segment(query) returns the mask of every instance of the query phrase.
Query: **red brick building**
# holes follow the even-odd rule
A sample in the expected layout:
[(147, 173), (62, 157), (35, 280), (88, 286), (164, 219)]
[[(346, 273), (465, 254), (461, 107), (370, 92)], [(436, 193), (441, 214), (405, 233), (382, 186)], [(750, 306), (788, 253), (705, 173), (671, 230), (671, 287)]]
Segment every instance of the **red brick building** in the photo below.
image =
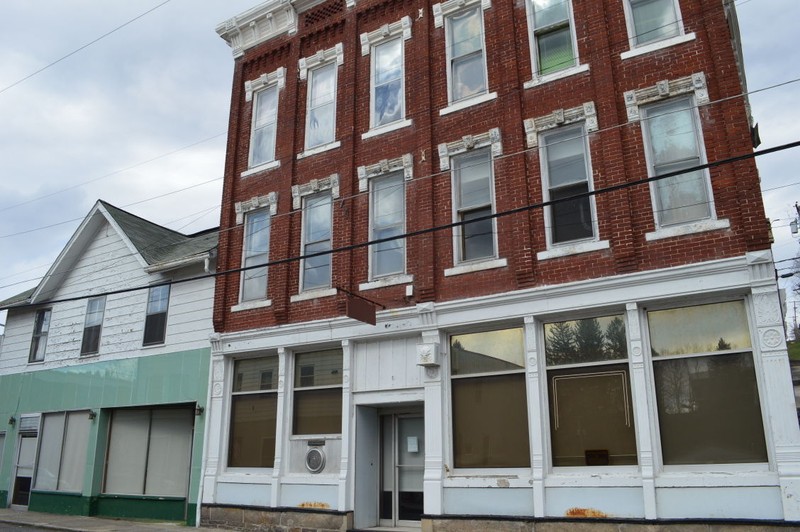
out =
[[(797, 426), (769, 238), (754, 160), (724, 161), (752, 153), (751, 127), (734, 4), (716, 0), (529, 0), (513, 3), (485, 0), (406, 0), (266, 1), (216, 29), (234, 50), (235, 64), (221, 222), (219, 270), (240, 270), (218, 278), (215, 297), (211, 415), (203, 498), (208, 521), (236, 520), (247, 506), (302, 523), (318, 514), (360, 528), (498, 515), (541, 520), (579, 513), (625, 519), (713, 518), (800, 520)], [(358, 322), (345, 315), (354, 298), (377, 306), (377, 325)]]

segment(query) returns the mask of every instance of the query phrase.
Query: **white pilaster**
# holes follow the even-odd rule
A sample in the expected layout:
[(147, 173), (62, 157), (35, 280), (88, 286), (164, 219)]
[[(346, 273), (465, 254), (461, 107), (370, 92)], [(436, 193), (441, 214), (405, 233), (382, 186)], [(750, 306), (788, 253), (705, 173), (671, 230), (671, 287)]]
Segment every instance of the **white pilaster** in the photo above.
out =
[(342, 425), (341, 458), (338, 492), (338, 511), (346, 511), (354, 507), (349, 502), (351, 476), (349, 472), (351, 440), (354, 435), (350, 429), (353, 425), (352, 421), (355, 415), (352, 398), (351, 381), (351, 362), (353, 354), (352, 343), (348, 340), (342, 340), (343, 359), (342, 364)]
[(544, 477), (547, 464), (545, 463), (546, 429), (542, 414), (542, 407), (547, 408), (546, 388), (542, 388), (540, 384), (540, 368), (537, 345), (537, 330), (534, 318), (527, 315), (524, 320), (525, 353), (526, 359), (525, 363), (526, 369), (529, 436), (531, 444), (530, 452), (533, 483), (533, 505), (535, 517), (545, 517), (545, 500)]
[(287, 427), (291, 427), (291, 421), (288, 416), (290, 414), (286, 399), (287, 377), (287, 353), (285, 348), (278, 348), (278, 358), (279, 362), (278, 377), (276, 428), (276, 443), (270, 505), (273, 507), (280, 507), (281, 478), (284, 467), (283, 464), (283, 451), (288, 438), (288, 434)]
[[(427, 366), (424, 370), (424, 413), (425, 435), (425, 458), (423, 483), (424, 513), (430, 515), (441, 515), (443, 511), (443, 483), (444, 465), (445, 419), (443, 412), (447, 406), (443, 385), (443, 375), (446, 369), (440, 366)], [(431, 345), (433, 350), (441, 353), (441, 338), (438, 329), (421, 332), (421, 343)]]

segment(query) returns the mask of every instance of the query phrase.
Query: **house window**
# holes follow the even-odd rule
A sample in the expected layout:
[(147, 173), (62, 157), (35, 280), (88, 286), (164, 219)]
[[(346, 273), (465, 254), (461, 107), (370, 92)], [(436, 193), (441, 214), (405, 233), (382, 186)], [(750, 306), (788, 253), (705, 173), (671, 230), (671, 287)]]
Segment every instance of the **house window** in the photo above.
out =
[(166, 333), (167, 315), (169, 303), (170, 291), (170, 285), (153, 286), (149, 290), (146, 314), (143, 345), (155, 345), (164, 343)]
[(448, 56), (448, 71), (450, 86), (450, 103), (457, 102), (475, 96), (487, 93), (487, 85), (486, 64), (484, 54), (483, 19), (481, 5), (469, 9), (455, 13), (446, 17), (446, 29)]
[(533, 45), (535, 70), (538, 75), (545, 75), (575, 66), (576, 62), (576, 55), (574, 49), (574, 40), (571, 19), (571, 0), (531, 0), (532, 10)]
[(746, 463), (767, 462), (767, 455), (760, 403), (747, 316), (743, 300), (720, 303), (652, 311), (647, 313), (655, 383), (662, 456), (664, 465), (689, 464)]
[[(403, 176), (400, 172), (371, 180), (371, 240), (395, 237), (403, 234), (405, 222), (405, 186)], [(372, 274), (373, 279), (395, 274), (402, 274), (405, 269), (405, 240), (400, 238), (393, 240), (373, 245), (370, 250)]]
[[(303, 244), (302, 255), (331, 251), (332, 225), (332, 209), (330, 193), (326, 192), (303, 198)], [(331, 253), (325, 254), (313, 257), (308, 257), (302, 260), (302, 291), (329, 287), (331, 283)]]
[(253, 167), (268, 163), (275, 159), (275, 153), (278, 101), (278, 86), (276, 84), (257, 92), (254, 96), (251, 139), (250, 144), (250, 159), (249, 166)]
[(274, 466), (277, 415), (278, 361), (277, 355), (261, 358), (237, 360), (234, 364), (234, 384), (232, 394), (230, 436), (228, 446), (228, 467), (247, 467), (270, 468)]
[(401, 36), (374, 46), (372, 52), (372, 127), (376, 128), (404, 119), (404, 110), (403, 41)]
[(460, 468), (530, 467), (530, 459), (527, 404), (524, 365), (524, 346), (522, 328), (509, 329), (456, 335), (451, 336), (450, 343), (454, 466)]
[(295, 355), (294, 402), (293, 409), (293, 435), (340, 434), (342, 421), (342, 373), (343, 355), (340, 349), (300, 354)]
[(267, 290), (267, 266), (269, 254), (271, 217), (267, 208), (247, 213), (245, 218), (243, 256), (242, 267), (249, 268), (242, 272), (241, 281), (242, 285), (241, 292), (241, 301), (261, 300), (266, 298)]
[(80, 354), (85, 355), (98, 353), (106, 300), (106, 296), (92, 297), (88, 300)]
[[(456, 222), (465, 222), (493, 214), (492, 169), (491, 153), (488, 148), (468, 152), (453, 158), (454, 216)], [(462, 262), (495, 257), (494, 218), (472, 222), (456, 228), (458, 253), (459, 261)]]
[(550, 323), (544, 324), (545, 351), (547, 370), (552, 458), (552, 466), (637, 465), (637, 453), (627, 357), (627, 343), (625, 325), (621, 315), (608, 316)]
[(119, 495), (137, 495), (169, 497), (186, 497), (189, 481), (194, 423), (194, 408), (164, 408), (160, 409), (118, 409), (113, 412), (110, 427), (105, 478), (104, 493)]
[(629, 28), (632, 44), (636, 46), (667, 39), (680, 35), (682, 31), (677, 0), (626, 0), (628, 4)]
[[(586, 193), (591, 190), (587, 148), (583, 126), (555, 130), (542, 135), (540, 143), (542, 174), (547, 196), (546, 200), (552, 201)], [(571, 200), (557, 203), (548, 207), (547, 212), (549, 216), (549, 238), (551, 244), (559, 244), (577, 240), (590, 239), (595, 236), (593, 217), (593, 198), (588, 195)]]
[(312, 148), (331, 143), (335, 140), (336, 112), (335, 104), (337, 85), (337, 65), (334, 61), (309, 71), (308, 94), (306, 130), (306, 149)]
[[(704, 152), (697, 114), (691, 96), (663, 101), (644, 107), (642, 124), (647, 151), (648, 170), (652, 177), (696, 166), (704, 163)], [(661, 226), (676, 225), (711, 218), (712, 212), (709, 188), (710, 184), (706, 170), (698, 170), (655, 181), (652, 186), (657, 223)]]
[(71, 492), (80, 494), (82, 491), (91, 421), (87, 411), (48, 413), (42, 416), (42, 426), (34, 489), (38, 490)]
[(40, 362), (44, 361), (51, 316), (51, 309), (43, 309), (36, 312), (33, 335), (29, 355), (29, 362)]

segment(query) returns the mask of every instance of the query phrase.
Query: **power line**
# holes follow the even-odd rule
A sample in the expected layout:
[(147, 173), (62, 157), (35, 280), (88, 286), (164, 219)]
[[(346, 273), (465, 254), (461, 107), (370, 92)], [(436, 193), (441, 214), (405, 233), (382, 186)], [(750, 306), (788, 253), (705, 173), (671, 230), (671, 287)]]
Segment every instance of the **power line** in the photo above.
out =
[(245, 271), (291, 263), (316, 257), (351, 251), (386, 242), (410, 238), (464, 226), (482, 221), (505, 217), (583, 198), (617, 191), (677, 176), (686, 173), (698, 171), (738, 162), (800, 146), (800, 140), (794, 142), (743, 155), (731, 157), (652, 177), (644, 178), (554, 200), (540, 202), (479, 217), (465, 221), (459, 221), (409, 232), (399, 235), (352, 244), (328, 250), (279, 259), (256, 265), (237, 268), (181, 279), (167, 281), (136, 287), (131, 287), (88, 295), (83, 295), (45, 301), (34, 304), (23, 304), (0, 307), (0, 311), (15, 308), (37, 307), (44, 305), (76, 301), (92, 297), (115, 295), (148, 289), (159, 286), (169, 286), (227, 275), (240, 273)]

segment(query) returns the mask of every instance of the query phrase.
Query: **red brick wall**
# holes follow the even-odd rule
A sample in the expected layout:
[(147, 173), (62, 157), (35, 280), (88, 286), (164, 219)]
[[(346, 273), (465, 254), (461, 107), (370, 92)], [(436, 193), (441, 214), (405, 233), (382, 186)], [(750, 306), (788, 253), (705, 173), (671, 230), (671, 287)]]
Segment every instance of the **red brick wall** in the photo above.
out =
[[(595, 101), (600, 130), (590, 135), (591, 164), (595, 190), (648, 177), (640, 123), (628, 123), (622, 92), (701, 72), (705, 73), (711, 103), (700, 110), (707, 160), (712, 161), (751, 152), (749, 125), (742, 99), (719, 101), (742, 92), (722, 3), (680, 0), (685, 31), (697, 34), (693, 41), (624, 60), (619, 55), (630, 48), (621, 0), (572, 0), (580, 64), (589, 64), (589, 71), (527, 89), (522, 85), (532, 77), (528, 27), (524, 3), (494, 0), (490, 9), (483, 11), (490, 92), (497, 92), (497, 99), (440, 117), (439, 110), (448, 106), (444, 28), (435, 28), (430, 4), (421, 0), (359, 0), (353, 9), (331, 0), (301, 15), (297, 34), (264, 42), (236, 60), (222, 206), (219, 271), (241, 267), (242, 226), (235, 224), (234, 203), (277, 191), (279, 214), (272, 219), (270, 259), (277, 260), (300, 255), (301, 212), (292, 210), (291, 186), (339, 173), (341, 198), (333, 202), (334, 249), (368, 240), (368, 195), (359, 193), (356, 167), (412, 153), (414, 179), (406, 182), (407, 232), (452, 223), (451, 173), (440, 171), (436, 145), (500, 127), (504, 156), (494, 161), (495, 210), (499, 212), (543, 201), (538, 151), (526, 149), (523, 120)], [(453, 265), (452, 231), (446, 230), (407, 240), (407, 271), (414, 276), (414, 296), (406, 299), (404, 285), (371, 290), (363, 295), (392, 309), (427, 300), (442, 301), (735, 256), (770, 246), (754, 161), (750, 160), (710, 170), (717, 217), (730, 219), (731, 229), (647, 242), (644, 235), (655, 228), (649, 186), (639, 185), (595, 197), (600, 239), (610, 240), (611, 249), (541, 261), (535, 255), (546, 248), (544, 213), (540, 208), (497, 220), (499, 256), (508, 259), (508, 267), (445, 278), (443, 271)], [(414, 125), (362, 141), (370, 120), (370, 57), (361, 55), (359, 35), (408, 15), (412, 20), (412, 39), (405, 41), (405, 81), (406, 115)], [(268, 294), (272, 307), (232, 313), (228, 309), (238, 303), (239, 273), (218, 277), (213, 321), (217, 331), (233, 331), (343, 315), (342, 295), (291, 304), (288, 297), (298, 292), (299, 262), (270, 266)], [(343, 42), (345, 63), (338, 70), (336, 149), (299, 160), (295, 156), (303, 151), (307, 83), (298, 76), (298, 59)], [(245, 178), (239, 176), (247, 169), (252, 102), (245, 102), (244, 82), (285, 66), (286, 86), (280, 91), (276, 155), (281, 167)], [(355, 292), (368, 278), (368, 252), (363, 248), (334, 254), (332, 285)]]

